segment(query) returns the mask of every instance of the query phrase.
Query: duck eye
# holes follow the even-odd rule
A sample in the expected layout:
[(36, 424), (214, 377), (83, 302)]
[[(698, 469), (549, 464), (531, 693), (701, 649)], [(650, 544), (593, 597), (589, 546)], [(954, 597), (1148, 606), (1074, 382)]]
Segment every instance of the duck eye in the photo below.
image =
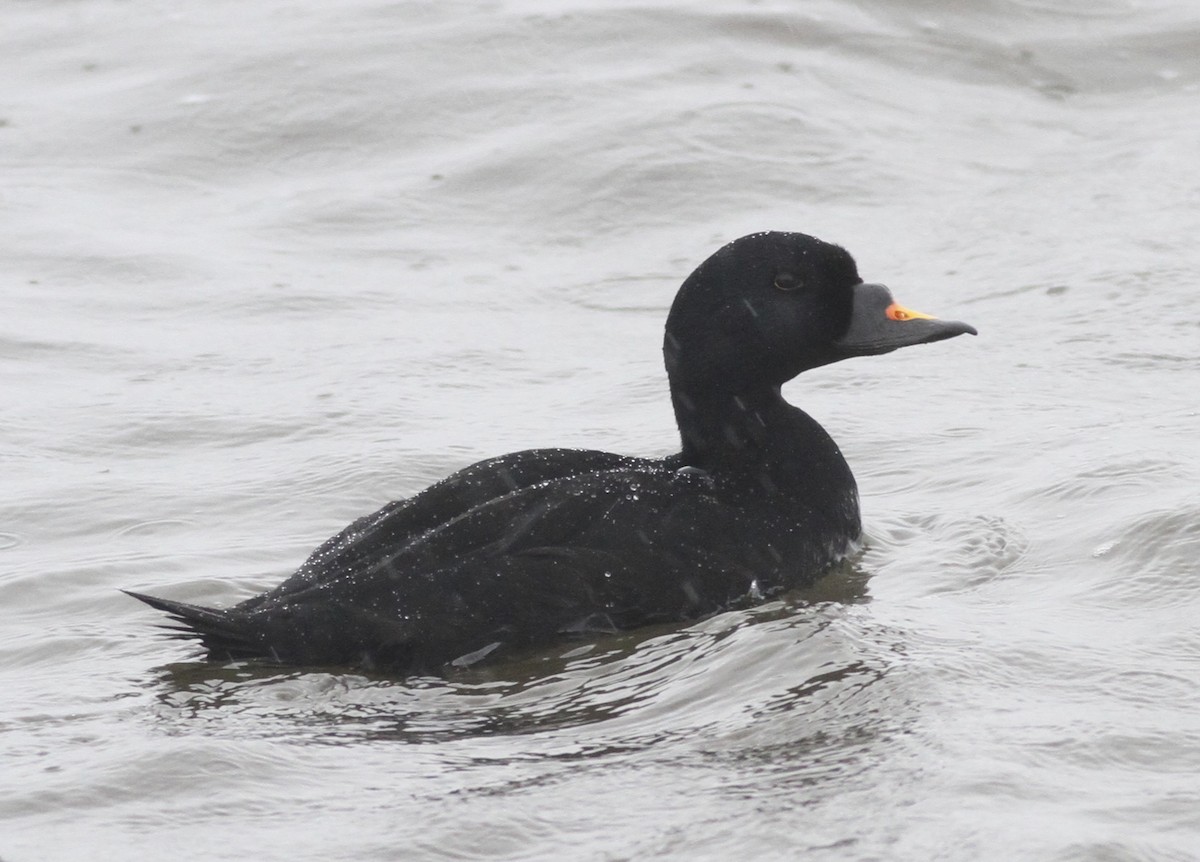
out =
[(780, 272), (775, 277), (774, 282), (774, 286), (781, 291), (790, 292), (795, 290), (799, 287), (801, 283), (799, 279), (795, 274), (788, 272)]

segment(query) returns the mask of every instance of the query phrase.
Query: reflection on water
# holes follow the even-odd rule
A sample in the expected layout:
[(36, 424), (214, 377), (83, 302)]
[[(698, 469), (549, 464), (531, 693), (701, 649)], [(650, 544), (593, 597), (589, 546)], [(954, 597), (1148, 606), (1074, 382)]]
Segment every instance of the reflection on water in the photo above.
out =
[(830, 668), (829, 628), (844, 614), (844, 606), (867, 600), (868, 573), (849, 561), (812, 586), (762, 606), (728, 612), (687, 627), (658, 626), (625, 633), (568, 641), (557, 649), (464, 670), (449, 670), (446, 677), (390, 678), (319, 669), (293, 670), (257, 663), (180, 662), (160, 669), (158, 720), (195, 731), (206, 726), (212, 733), (261, 733), (272, 737), (293, 734), (330, 741), (389, 739), (407, 742), (431, 742), (466, 737), (532, 733), (597, 726), (601, 735), (620, 735), (631, 727), (654, 726), (655, 719), (644, 720), (639, 713), (657, 714), (680, 695), (679, 687), (694, 677), (711, 677), (705, 684), (722, 690), (746, 684), (744, 679), (724, 677), (741, 663), (769, 653), (793, 674), (815, 662), (821, 670), (776, 692), (781, 680), (769, 678), (770, 689), (752, 693), (762, 714), (832, 701), (834, 688), (856, 689), (871, 672), (850, 648), (846, 664)]

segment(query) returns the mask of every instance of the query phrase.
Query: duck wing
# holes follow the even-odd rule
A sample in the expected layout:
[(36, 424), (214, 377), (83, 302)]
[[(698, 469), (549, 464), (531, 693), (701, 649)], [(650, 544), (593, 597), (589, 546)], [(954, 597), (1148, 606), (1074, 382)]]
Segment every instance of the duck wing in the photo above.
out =
[(266, 600), (302, 591), (329, 579), (366, 571), (378, 561), (406, 547), (423, 535), (453, 521), (475, 508), (517, 491), (549, 481), (622, 468), (645, 469), (665, 462), (630, 457), (594, 450), (548, 448), (519, 451), (481, 461), (460, 470), (410, 498), (392, 502), (375, 512), (359, 518), (315, 549), (294, 574), (273, 590), (242, 603), (242, 607), (252, 607)]
[(614, 469), (545, 480), (490, 499), (370, 559), (356, 556), (354, 565), (308, 583), (277, 589), (223, 612), (219, 628), (208, 619), (201, 633), (214, 654), (245, 655), (252, 652), (292, 663), (347, 664), (417, 673), (554, 641), (573, 633), (627, 629), (655, 622), (687, 620), (714, 613), (748, 595), (761, 595), (809, 579), (841, 553), (852, 537), (822, 537), (798, 512), (728, 498), (705, 473), (671, 470), (658, 461), (648, 467)]

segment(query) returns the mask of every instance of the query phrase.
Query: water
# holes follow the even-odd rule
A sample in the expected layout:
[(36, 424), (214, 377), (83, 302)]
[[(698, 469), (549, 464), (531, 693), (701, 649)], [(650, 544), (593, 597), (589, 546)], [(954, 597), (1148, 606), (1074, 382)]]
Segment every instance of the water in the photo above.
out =
[[(1200, 14), (1185, 0), (673, 3), (647, 7), (596, 2), (260, 4), (76, 2), (4, 5), (0, 53), (0, 373), (8, 409), (0, 414), (3, 496), (0, 506), (0, 857), (6, 862), (71, 859), (796, 859), (1179, 860), (1200, 858), (1200, 454), (1197, 437), (1200, 185), (1195, 177)], [(785, 390), (839, 439), (862, 487), (867, 550), (806, 594), (682, 627), (638, 632), (442, 681), (207, 666), (188, 645), (156, 637), (155, 615), (117, 592), (123, 586), (224, 605), (275, 583), (346, 522), (478, 458), (533, 445), (574, 445), (658, 455), (676, 446), (659, 351), (662, 318), (681, 278), (721, 242), (760, 228), (803, 230), (849, 247), (867, 279), (887, 282), (909, 306), (974, 322), (982, 335), (818, 370)]]

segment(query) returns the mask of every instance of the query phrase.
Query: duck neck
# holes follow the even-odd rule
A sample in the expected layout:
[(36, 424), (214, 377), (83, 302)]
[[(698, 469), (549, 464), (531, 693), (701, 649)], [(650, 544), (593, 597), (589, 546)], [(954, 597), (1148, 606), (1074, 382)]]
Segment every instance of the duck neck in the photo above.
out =
[(681, 434), (684, 462), (691, 466), (713, 469), (730, 460), (738, 461), (753, 458), (770, 444), (766, 429), (779, 421), (780, 413), (788, 408), (778, 388), (765, 387), (759, 390), (731, 391), (700, 387), (673, 386), (671, 393), (676, 420)]
[(768, 385), (734, 390), (710, 387), (672, 386), (672, 399), (683, 445), (682, 462), (724, 477), (743, 477), (771, 492), (773, 487), (793, 490), (799, 494), (841, 498), (847, 494), (857, 499), (855, 480), (836, 443), (815, 420), (783, 399), (779, 386)]

